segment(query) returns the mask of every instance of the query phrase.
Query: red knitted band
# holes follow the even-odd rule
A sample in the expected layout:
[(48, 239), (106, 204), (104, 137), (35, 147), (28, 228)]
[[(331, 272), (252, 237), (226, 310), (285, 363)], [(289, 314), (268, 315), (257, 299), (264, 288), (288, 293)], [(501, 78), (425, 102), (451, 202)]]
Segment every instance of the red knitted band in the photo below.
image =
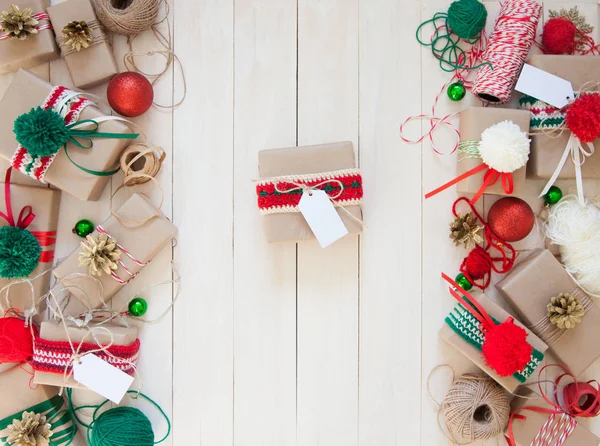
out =
[(298, 212), (297, 208), (305, 188), (324, 190), (329, 195), (334, 203), (340, 206), (360, 205), (363, 195), (362, 178), (358, 168), (338, 171), (304, 175), (292, 175), (266, 179), (259, 182), (256, 187), (259, 210), (264, 214)]
[[(67, 369), (67, 373), (71, 373), (72, 365), (73, 350), (68, 342), (46, 340), (36, 336), (34, 340), (32, 366), (35, 371), (46, 372), (61, 374), (65, 373), (65, 368)], [(123, 346), (113, 345), (105, 349), (114, 357), (109, 356), (103, 351), (98, 351), (98, 345), (85, 343), (79, 344), (74, 343), (73, 347), (80, 357), (91, 350), (98, 357), (124, 372), (131, 375), (134, 373), (133, 365), (137, 362), (140, 345), (140, 340), (138, 339), (130, 346)]]

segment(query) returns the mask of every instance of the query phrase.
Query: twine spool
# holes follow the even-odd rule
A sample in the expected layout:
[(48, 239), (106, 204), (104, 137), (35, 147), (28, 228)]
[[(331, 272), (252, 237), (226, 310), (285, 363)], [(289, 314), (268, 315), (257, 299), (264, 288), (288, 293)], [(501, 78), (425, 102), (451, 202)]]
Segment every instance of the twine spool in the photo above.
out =
[(508, 424), (510, 413), (510, 404), (508, 396), (501, 386), (487, 376), (469, 373), (463, 375), (452, 384), (442, 404), (446, 425), (453, 438), (471, 441), (490, 439), (503, 434)]
[(121, 155), (120, 160), (120, 167), (125, 175), (123, 182), (125, 186), (132, 186), (146, 183), (156, 176), (160, 170), (166, 154), (163, 148), (158, 146), (152, 146), (145, 143), (138, 143), (130, 145)]
[(150, 29), (158, 16), (161, 0), (91, 0), (98, 18), (107, 29), (118, 34), (129, 36), (133, 36)]
[(472, 92), (483, 101), (498, 104), (507, 103), (510, 99), (512, 91), (516, 83), (528, 53), (535, 39), (536, 30), (542, 7), (536, 0), (507, 0), (502, 6), (499, 17), (482, 58), (491, 65), (482, 65), (478, 70)]

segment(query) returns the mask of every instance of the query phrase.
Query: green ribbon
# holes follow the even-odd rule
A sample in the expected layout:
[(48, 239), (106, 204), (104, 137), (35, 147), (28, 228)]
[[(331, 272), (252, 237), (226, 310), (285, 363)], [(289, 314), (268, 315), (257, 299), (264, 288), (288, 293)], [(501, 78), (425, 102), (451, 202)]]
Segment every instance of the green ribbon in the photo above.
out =
[[(45, 415), (47, 421), (51, 426), (53, 433), (50, 439), (50, 446), (69, 446), (72, 442), (77, 432), (77, 428), (75, 424), (70, 410), (61, 410), (64, 404), (64, 400), (59, 394), (50, 399), (6, 418), (0, 421), (0, 431), (4, 430), (13, 423), (14, 419), (21, 419), (24, 412), (40, 413)], [(7, 437), (2, 437), (0, 440), (5, 444)], [(58, 432), (56, 431), (58, 427), (66, 427)]]
[[(93, 147), (92, 137), (101, 138), (124, 139), (135, 139), (140, 135), (136, 133), (117, 133), (99, 132), (99, 123), (92, 119), (86, 119), (88, 120), (78, 121), (66, 126), (69, 134), (69, 138), (68, 140), (78, 147), (87, 150)], [(67, 158), (77, 167), (86, 173), (98, 176), (111, 176), (117, 173), (121, 169), (118, 167), (109, 171), (97, 171), (89, 169), (75, 162), (68, 153), (67, 144), (63, 146)], [(88, 129), (79, 129), (76, 127), (89, 123), (94, 125)], [(87, 144), (83, 144), (82, 142), (87, 142)]]

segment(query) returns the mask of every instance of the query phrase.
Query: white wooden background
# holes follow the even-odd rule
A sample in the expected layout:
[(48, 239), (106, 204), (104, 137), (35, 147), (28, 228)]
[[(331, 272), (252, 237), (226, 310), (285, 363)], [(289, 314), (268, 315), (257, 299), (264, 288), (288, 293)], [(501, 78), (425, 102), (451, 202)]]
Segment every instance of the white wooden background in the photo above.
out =
[[(473, 367), (437, 339), (437, 333), (453, 303), (439, 277), (442, 270), (454, 275), (465, 253), (451, 246), (447, 229), (455, 193), (452, 189), (424, 202), (423, 194), (454, 176), (455, 157), (437, 157), (427, 144), (412, 147), (400, 141), (398, 126), (409, 115), (428, 111), (441, 85), (448, 79), (431, 55), (417, 44), (413, 35), (419, 23), (448, 8), (449, 0), (170, 0), (175, 50), (185, 68), (189, 96), (174, 112), (154, 108), (136, 121), (146, 129), (151, 142), (164, 146), (169, 156), (159, 176), (165, 195), (163, 210), (180, 229), (177, 246), (166, 250), (113, 301), (120, 305), (140, 291), (150, 301), (151, 313), (159, 314), (168, 306), (176, 286), (156, 287), (151, 297), (145, 287), (170, 278), (172, 255), (183, 282), (174, 312), (160, 323), (141, 327), (143, 390), (164, 408), (173, 421), (173, 433), (164, 445), (241, 446), (332, 446), (443, 445), (449, 443), (438, 429), (435, 406), (425, 387), (432, 368), (448, 362), (459, 374)], [(365, 183), (365, 234), (348, 237), (323, 251), (316, 243), (269, 245), (263, 236), (252, 180), (257, 178), (257, 152), (261, 149), (337, 141), (353, 140)], [(60, 220), (58, 257), (73, 251), (79, 240), (69, 232), (75, 221), (83, 217), (99, 221), (108, 216), (112, 193), (122, 180), (116, 176), (100, 201), (83, 203), (63, 193)], [(182, 93), (178, 71), (166, 75), (155, 87), (157, 100), (167, 104)], [(70, 85), (69, 75), (61, 60), (33, 70), (55, 84)], [(598, 23), (598, 6), (591, 0), (576, 3), (593, 24)], [(432, 377), (432, 392), (440, 400), (449, 385), (443, 373)], [(454, 104), (443, 97), (438, 114), (465, 108), (469, 101)], [(530, 202), (540, 208), (535, 197), (543, 183), (528, 182)], [(165, 432), (165, 423), (145, 405), (159, 435)], [(491, 32), (500, 4), (490, 1), (488, 27)], [(116, 37), (114, 44), (119, 61), (126, 51), (125, 38)], [(134, 43), (136, 49), (152, 49), (151, 36), (143, 36)], [(127, 189), (111, 199), (116, 207), (133, 191)], [(0, 95), (13, 79), (11, 74), (0, 76)], [(544, 13), (573, 3), (544, 3)], [(160, 69), (160, 57), (143, 64), (149, 69)], [(159, 201), (159, 194), (149, 186), (142, 189)], [(440, 132), (440, 142), (450, 144), (450, 135)], [(531, 237), (519, 246), (527, 249), (536, 242)], [(487, 208), (495, 198), (485, 197), (482, 204)], [(93, 91), (103, 96), (105, 85)], [(418, 134), (419, 123), (408, 130)], [(600, 435), (600, 422), (592, 429)], [(600, 372), (598, 365), (587, 373)]]

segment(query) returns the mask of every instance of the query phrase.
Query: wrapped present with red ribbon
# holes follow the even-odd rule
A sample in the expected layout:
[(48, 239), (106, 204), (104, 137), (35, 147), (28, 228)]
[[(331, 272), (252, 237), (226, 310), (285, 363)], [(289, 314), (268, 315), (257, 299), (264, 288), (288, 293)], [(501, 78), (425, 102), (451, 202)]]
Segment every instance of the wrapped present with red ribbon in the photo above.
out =
[(439, 337), (451, 345), (511, 393), (520, 385), (528, 381), (543, 360), (547, 345), (493, 301), (483, 294), (475, 296), (463, 289), (453, 280), (446, 275), (441, 275), (450, 286), (449, 292), (457, 300), (457, 304), (445, 320), (445, 324), (439, 332)]
[(483, 194), (504, 195), (518, 195), (523, 189), (526, 176), (526, 165), (529, 157), (530, 141), (528, 137), (529, 125), (529, 114), (521, 110), (475, 107), (464, 110), (460, 115), (460, 129), (461, 141), (458, 148), (457, 177), (425, 195), (429, 198), (455, 185), (460, 195), (473, 194), (471, 202), (475, 203)]
[(0, 74), (15, 71), (21, 68), (30, 68), (59, 58), (60, 54), (56, 45), (53, 29), (46, 11), (50, 4), (50, 0), (0, 0)]
[[(563, 366), (553, 364), (540, 369), (539, 393), (541, 397), (537, 398), (532, 391), (524, 398), (516, 397), (513, 401), (506, 439), (509, 446), (598, 446), (600, 442), (599, 438), (580, 424), (579, 419), (597, 417), (600, 411), (600, 394), (597, 381), (578, 382), (572, 374)], [(542, 373), (549, 367), (558, 367), (561, 372), (553, 384), (554, 390), (551, 395), (547, 395), (542, 388)], [(572, 380), (568, 384), (564, 385), (566, 379)]]
[(0, 309), (4, 312), (10, 309), (15, 309), (22, 313), (32, 314), (45, 308), (45, 295), (49, 290), (53, 263), (61, 195), (60, 191), (42, 187), (35, 187), (11, 184), (11, 168), (6, 173), (4, 186), (4, 208), (0, 213)]

